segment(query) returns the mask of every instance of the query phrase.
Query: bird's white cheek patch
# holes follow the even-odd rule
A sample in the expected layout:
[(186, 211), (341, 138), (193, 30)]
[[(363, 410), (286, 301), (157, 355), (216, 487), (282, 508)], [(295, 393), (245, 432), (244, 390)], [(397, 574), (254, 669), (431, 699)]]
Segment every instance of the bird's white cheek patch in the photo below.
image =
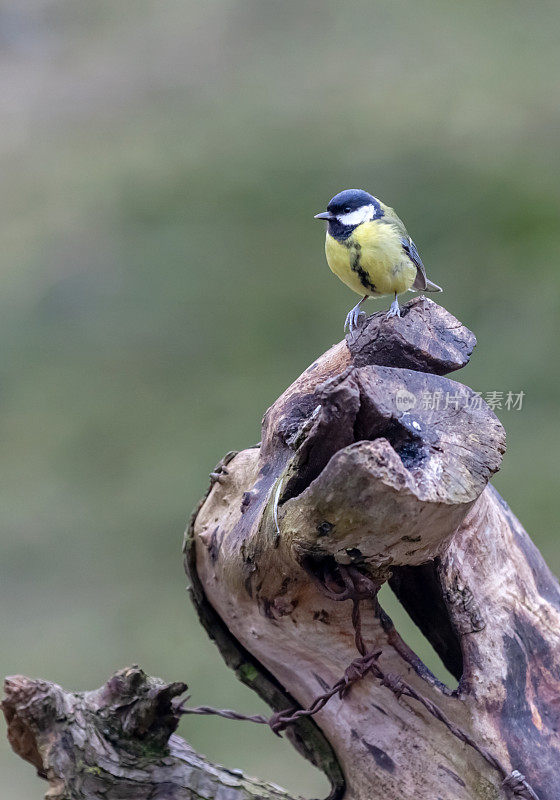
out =
[(374, 205), (370, 204), (361, 207), (349, 213), (339, 215), (337, 218), (342, 225), (349, 226), (353, 226), (361, 224), (372, 219), (375, 215), (375, 209)]

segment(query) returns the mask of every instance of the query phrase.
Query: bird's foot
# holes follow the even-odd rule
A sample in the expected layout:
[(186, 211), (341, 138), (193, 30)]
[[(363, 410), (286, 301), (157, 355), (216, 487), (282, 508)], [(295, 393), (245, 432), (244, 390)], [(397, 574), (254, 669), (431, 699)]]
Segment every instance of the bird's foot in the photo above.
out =
[(398, 301), (395, 297), (395, 299), (392, 303), (388, 312), (387, 313), (387, 318), (390, 318), (395, 316), (400, 317), (401, 317), (400, 308), (398, 302)]
[(360, 324), (360, 318), (365, 316), (365, 312), (360, 310), (360, 303), (359, 303), (347, 314), (344, 326), (344, 330), (348, 329), (351, 334)]

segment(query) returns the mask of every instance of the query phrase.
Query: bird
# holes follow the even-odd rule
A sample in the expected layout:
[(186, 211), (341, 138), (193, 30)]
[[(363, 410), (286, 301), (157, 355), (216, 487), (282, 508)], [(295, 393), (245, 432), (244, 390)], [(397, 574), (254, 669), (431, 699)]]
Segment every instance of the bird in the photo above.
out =
[(346, 189), (334, 196), (328, 204), (326, 211), (316, 214), (314, 218), (327, 221), (325, 248), (326, 259), (330, 270), (353, 291), (363, 296), (357, 305), (347, 314), (343, 329), (352, 332), (359, 326), (362, 303), (370, 296), (395, 295), (386, 317), (401, 317), (397, 295), (408, 290), (418, 290), (430, 292), (441, 292), (441, 288), (427, 278), (426, 271), (417, 249), (404, 224), (394, 210), (366, 191), (359, 189)]

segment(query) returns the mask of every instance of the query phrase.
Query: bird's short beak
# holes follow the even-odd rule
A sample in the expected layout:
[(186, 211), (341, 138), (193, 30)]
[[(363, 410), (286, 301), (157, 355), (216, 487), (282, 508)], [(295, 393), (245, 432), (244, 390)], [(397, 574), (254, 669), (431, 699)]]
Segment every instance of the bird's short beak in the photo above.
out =
[(329, 212), (330, 211), (326, 211), (317, 214), (313, 217), (316, 219), (325, 220), (330, 220), (334, 218), (334, 215)]

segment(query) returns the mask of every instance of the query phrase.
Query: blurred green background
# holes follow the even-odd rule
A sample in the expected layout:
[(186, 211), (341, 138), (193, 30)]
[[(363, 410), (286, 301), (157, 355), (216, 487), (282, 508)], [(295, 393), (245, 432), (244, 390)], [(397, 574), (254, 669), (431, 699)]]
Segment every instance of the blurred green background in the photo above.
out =
[[(559, 248), (560, 6), (553, 2), (444, 3), (221, 0), (16, 0), (0, 3), (1, 335), (2, 528), (0, 546), (0, 675), (20, 672), (80, 689), (97, 687), (116, 668), (136, 662), (155, 675), (189, 681), (194, 701), (258, 712), (263, 706), (228, 671), (195, 618), (186, 595), (180, 550), (185, 519), (207, 484), (207, 473), (224, 452), (257, 442), (263, 410), (314, 358), (341, 337), (344, 317), (356, 298), (328, 272), (323, 255), (324, 226), (311, 218), (342, 187), (362, 186), (396, 207), (417, 243), (431, 278), (446, 288), (440, 301), (474, 331), (480, 340), (471, 365), (458, 377), (480, 391), (526, 391), (523, 411), (497, 411), (508, 430), (509, 451), (496, 483), (539, 545), (554, 571), (560, 571), (556, 518), (559, 385)], [(326, 782), (284, 743), (254, 726), (194, 717), (181, 728), (193, 745), (213, 758), (315, 796), (326, 792)], [(40, 798), (46, 788), (0, 741), (2, 793), (14, 800)], [(418, 637), (404, 621), (404, 633), (414, 645)], [(369, 301), (368, 310), (383, 308), (384, 301)]]

